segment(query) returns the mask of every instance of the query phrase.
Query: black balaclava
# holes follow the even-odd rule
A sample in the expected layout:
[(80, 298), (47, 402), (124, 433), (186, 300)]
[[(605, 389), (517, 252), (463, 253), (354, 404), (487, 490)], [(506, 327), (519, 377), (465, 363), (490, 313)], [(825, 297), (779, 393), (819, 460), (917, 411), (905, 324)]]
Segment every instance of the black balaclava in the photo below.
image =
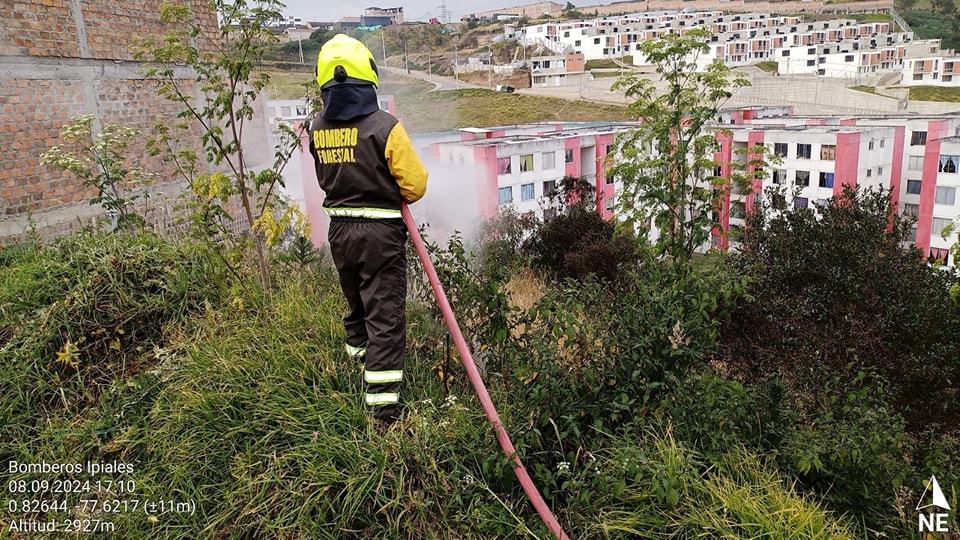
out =
[(324, 107), (321, 112), (321, 118), (338, 121), (346, 121), (371, 114), (379, 109), (379, 102), (375, 87), (371, 84), (338, 84), (321, 90)]

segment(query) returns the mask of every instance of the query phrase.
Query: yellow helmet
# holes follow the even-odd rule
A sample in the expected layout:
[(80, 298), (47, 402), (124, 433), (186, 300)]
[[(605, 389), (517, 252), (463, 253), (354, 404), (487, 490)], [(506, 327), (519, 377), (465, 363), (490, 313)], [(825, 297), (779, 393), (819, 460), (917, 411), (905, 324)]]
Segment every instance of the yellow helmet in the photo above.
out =
[(321, 88), (326, 88), (338, 84), (346, 83), (379, 85), (378, 71), (373, 54), (369, 50), (363, 43), (344, 34), (337, 34), (323, 45), (319, 52), (317, 62), (317, 81)]

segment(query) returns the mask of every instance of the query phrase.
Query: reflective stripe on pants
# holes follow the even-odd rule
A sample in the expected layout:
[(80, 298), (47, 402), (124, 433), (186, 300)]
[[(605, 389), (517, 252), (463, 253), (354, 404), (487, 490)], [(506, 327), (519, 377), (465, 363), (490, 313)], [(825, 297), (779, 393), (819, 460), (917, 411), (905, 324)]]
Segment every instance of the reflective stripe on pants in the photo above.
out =
[(365, 401), (367, 406), (390, 405), (399, 403), (399, 393), (364, 393)]
[(382, 371), (364, 370), (364, 381), (369, 384), (398, 383), (402, 381), (402, 370), (388, 370)]

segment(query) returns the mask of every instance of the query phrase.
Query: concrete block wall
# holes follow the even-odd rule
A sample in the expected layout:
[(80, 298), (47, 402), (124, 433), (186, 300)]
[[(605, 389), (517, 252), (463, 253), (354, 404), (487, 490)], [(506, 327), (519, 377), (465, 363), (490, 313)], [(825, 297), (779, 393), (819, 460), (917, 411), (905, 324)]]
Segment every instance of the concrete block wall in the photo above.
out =
[[(162, 32), (157, 1), (149, 0), (1, 0), (0, 8), (0, 149), (0, 243), (20, 237), (26, 229), (28, 211), (43, 237), (69, 232), (103, 212), (86, 201), (96, 193), (84, 187), (74, 175), (54, 172), (40, 164), (42, 154), (60, 141), (60, 130), (76, 114), (96, 114), (95, 130), (107, 122), (147, 131), (158, 116), (173, 118), (181, 107), (158, 95), (156, 82), (145, 79), (131, 49), (137, 38)], [(158, 192), (171, 192), (163, 186), (177, 181), (173, 169), (146, 155), (145, 140), (130, 147), (131, 163), (158, 174)], [(217, 16), (203, 1), (179, 0), (192, 9), (196, 18), (211, 35), (217, 31)], [(180, 142), (200, 149), (198, 136)], [(185, 71), (182, 78), (189, 88), (195, 84)]]

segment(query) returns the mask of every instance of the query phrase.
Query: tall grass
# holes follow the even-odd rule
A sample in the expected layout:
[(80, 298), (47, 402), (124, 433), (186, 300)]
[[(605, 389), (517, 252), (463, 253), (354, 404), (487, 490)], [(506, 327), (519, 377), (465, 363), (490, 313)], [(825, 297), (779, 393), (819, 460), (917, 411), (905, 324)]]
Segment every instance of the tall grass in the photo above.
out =
[[(151, 366), (166, 341), (167, 332), (179, 322), (213, 302), (222, 294), (223, 279), (207, 250), (191, 244), (175, 245), (154, 236), (108, 236), (84, 234), (60, 240), (50, 247), (22, 246), (9, 250), (0, 267), (0, 395), (4, 396), (0, 403), (0, 433), (3, 441), (24, 441), (49, 433), (58, 445), (76, 431), (75, 418), (88, 409), (122, 398), (131, 379)], [(9, 445), (0, 446), (0, 457), (10, 457)], [(125, 403), (122, 407), (136, 407), (137, 403)]]
[[(0, 397), (5, 422), (0, 456), (22, 462), (115, 461), (134, 464), (134, 473), (111, 477), (136, 482), (135, 492), (83, 493), (103, 499), (132, 499), (188, 503), (148, 520), (142, 511), (92, 515), (113, 523), (120, 538), (549, 538), (503, 456), (441, 329), (423, 305), (409, 304), (408, 356), (403, 394), (411, 415), (400, 427), (381, 435), (372, 427), (362, 403), (360, 366), (348, 359), (342, 349), (344, 305), (333, 268), (323, 267), (288, 273), (268, 296), (254, 287), (230, 290), (203, 252), (151, 238), (68, 239), (57, 248), (24, 248), (0, 261), (0, 283), (6, 284), (0, 304), (4, 393)], [(547, 375), (527, 377), (521, 369), (529, 359), (510, 356), (496, 359), (497, 371), (489, 370), (487, 384), (519, 451), (568, 533), (574, 538), (753, 537), (784, 538), (844, 538), (852, 535), (844, 520), (794, 493), (789, 483), (745, 450), (733, 450), (715, 465), (673, 438), (668, 419), (660, 410), (612, 432), (592, 427), (576, 433), (577, 419), (554, 414), (542, 431), (534, 421), (544, 406), (533, 391)], [(143, 313), (161, 299), (167, 309), (153, 318), (164, 330), (156, 335), (132, 328), (120, 335), (137, 336), (123, 352), (136, 361), (138, 369), (103, 368), (105, 377), (88, 397), (85, 386), (54, 379), (65, 394), (86, 400), (84, 407), (57, 407), (41, 398), (54, 386), (38, 375), (16, 377), (13, 366), (28, 357), (41, 367), (58, 344), (27, 348), (23, 328), (48, 328), (45, 315), (69, 297), (78, 299), (56, 319), (67, 325), (50, 336), (92, 335), (98, 326), (80, 323), (112, 316), (115, 305), (127, 316)], [(515, 280), (510, 290), (517, 305), (544, 310), (541, 279), (528, 275)], [(586, 325), (588, 307), (569, 304), (571, 321)], [(68, 511), (38, 516), (45, 519), (79, 517), (75, 494)], [(0, 509), (0, 527), (25, 516)], [(565, 381), (557, 379), (543, 396), (561, 396)], [(166, 269), (156, 287), (150, 285), (155, 266)], [(9, 480), (32, 480), (36, 475), (12, 474)], [(17, 407), (28, 409), (28, 414), (12, 414)], [(100, 289), (99, 282), (122, 284)], [(565, 395), (572, 403), (585, 397)]]
[(596, 521), (588, 527), (584, 536), (610, 538), (710, 538), (845, 539), (859, 538), (859, 533), (816, 503), (797, 495), (782, 477), (759, 459), (740, 448), (733, 447), (720, 463), (707, 467), (702, 457), (676, 443), (669, 429), (665, 431), (649, 431), (638, 440), (629, 436), (615, 445), (605, 460), (608, 466), (622, 469), (624, 479), (613, 492), (616, 498), (599, 502)]
[[(346, 537), (447, 538), (466, 533), (498, 538), (528, 529), (519, 517), (525, 502), (513, 496), (497, 499), (483, 484), (481, 471), (473, 470), (460, 443), (465, 437), (483, 440), (477, 451), (495, 451), (495, 444), (477, 410), (443, 399), (443, 390), (430, 382), (430, 370), (410, 361), (405, 394), (413, 413), (404, 428), (380, 437), (372, 428), (362, 406), (360, 366), (348, 360), (342, 349), (342, 303), (332, 272), (285, 283), (270, 301), (258, 300), (243, 310), (223, 315), (221, 320), (200, 324), (155, 405), (149, 430), (128, 435), (120, 454), (143, 459), (139, 483), (145, 497), (170, 497), (198, 502), (198, 516), (172, 515), (165, 519), (169, 530), (183, 530), (183, 537), (341, 538)], [(123, 524), (136, 535), (147, 534), (151, 527), (133, 518)]]

